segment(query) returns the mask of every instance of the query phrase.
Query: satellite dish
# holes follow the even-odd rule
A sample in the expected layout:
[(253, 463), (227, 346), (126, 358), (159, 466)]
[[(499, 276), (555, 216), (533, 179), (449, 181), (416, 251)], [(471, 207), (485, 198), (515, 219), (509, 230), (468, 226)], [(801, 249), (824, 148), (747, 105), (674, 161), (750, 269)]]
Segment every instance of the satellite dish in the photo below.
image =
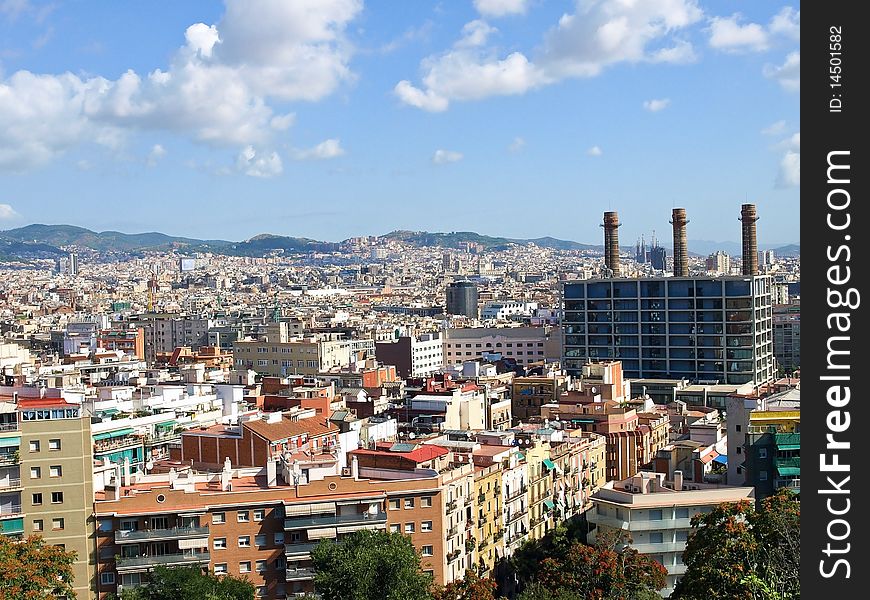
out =
[(409, 439), (414, 439), (416, 436), (417, 435), (413, 432), (412, 432), (408, 434)]
[(145, 466), (146, 470), (152, 470), (154, 467), (154, 462), (149, 460), (146, 464)]

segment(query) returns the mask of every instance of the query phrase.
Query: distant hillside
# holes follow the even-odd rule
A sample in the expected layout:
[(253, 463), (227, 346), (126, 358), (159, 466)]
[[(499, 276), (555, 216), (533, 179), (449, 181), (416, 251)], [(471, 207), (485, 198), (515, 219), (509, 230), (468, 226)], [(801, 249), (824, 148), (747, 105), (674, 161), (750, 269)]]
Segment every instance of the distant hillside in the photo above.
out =
[(131, 251), (149, 249), (162, 249), (192, 247), (205, 248), (213, 247), (214, 251), (231, 243), (220, 240), (201, 240), (171, 236), (157, 232), (130, 234), (113, 231), (95, 232), (84, 228), (67, 225), (54, 225), (34, 224), (19, 228), (0, 232), (0, 237), (16, 241), (40, 243), (56, 247), (75, 245), (92, 249), (99, 252), (114, 251)]
[(0, 236), (0, 262), (6, 262), (24, 259), (49, 258), (54, 258), (63, 255), (63, 251), (49, 244), (26, 242), (17, 241), (12, 239), (5, 239)]
[(788, 245), (773, 249), (775, 256), (782, 257), (788, 257), (793, 258), (800, 257), (800, 244), (790, 244)]
[(533, 243), (541, 247), (562, 250), (589, 250), (600, 249), (600, 246), (585, 244), (548, 237), (532, 239), (520, 239), (488, 236), (474, 232), (461, 232), (439, 233), (420, 231), (397, 230), (379, 237), (379, 239), (391, 241), (399, 241), (423, 247), (433, 247), (460, 248), (463, 243), (477, 243), (490, 250), (502, 249), (512, 245), (526, 245)]
[(270, 234), (261, 234), (242, 242), (231, 244), (223, 249), (222, 253), (243, 256), (260, 256), (277, 250), (281, 250), (288, 253), (327, 252), (338, 250), (340, 244), (319, 241), (306, 238), (289, 237)]

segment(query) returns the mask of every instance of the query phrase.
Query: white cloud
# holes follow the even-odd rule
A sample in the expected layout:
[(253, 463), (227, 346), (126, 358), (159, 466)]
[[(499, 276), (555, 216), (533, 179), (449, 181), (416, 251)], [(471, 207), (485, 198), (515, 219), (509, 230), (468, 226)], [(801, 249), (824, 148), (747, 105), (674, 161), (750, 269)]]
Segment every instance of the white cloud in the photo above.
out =
[(416, 86), (407, 80), (400, 81), (393, 89), (403, 103), (433, 112), (446, 110), (452, 100), (476, 100), (492, 96), (522, 94), (539, 87), (556, 83), (565, 79), (596, 76), (607, 67), (620, 63), (657, 62), (682, 63), (694, 60), (694, 52), (690, 43), (678, 37), (680, 31), (701, 19), (702, 13), (695, 0), (658, 0), (607, 2), (600, 0), (578, 0), (576, 13), (563, 15), (556, 26), (547, 32), (533, 60), (521, 52), (512, 52), (503, 58), (493, 49), (465, 43), (469, 38), (467, 29), (457, 44), (444, 53), (426, 58), (420, 63), (423, 73), (421, 85)]
[(772, 34), (782, 35), (790, 38), (796, 41), (800, 41), (800, 11), (790, 7), (783, 7), (779, 13), (772, 18), (769, 29)]
[(657, 112), (665, 109), (670, 103), (670, 99), (666, 98), (662, 99), (655, 99), (644, 101), (643, 106), (647, 111), (653, 112)]
[(715, 17), (711, 19), (709, 46), (713, 48), (730, 52), (751, 51), (765, 51), (769, 46), (768, 34), (762, 26), (756, 23), (741, 24), (742, 17), (738, 12), (729, 17)]
[(99, 76), (61, 75), (40, 75), (21, 70), (0, 81), (0, 169), (24, 170), (47, 162), (69, 148), (115, 130), (115, 139), (135, 130), (161, 130), (186, 136), (196, 141), (217, 146), (242, 146), (268, 144), (273, 134), (292, 125), (292, 117), (285, 114), (275, 115), (270, 102), (317, 101), (332, 93), (342, 82), (354, 79), (348, 65), (354, 50), (344, 34), (348, 24), (362, 11), (362, 0), (226, 0), (226, 12), (214, 26), (198, 23), (186, 28), (184, 45), (175, 52), (168, 67), (145, 74), (128, 71), (114, 81)]
[(509, 15), (524, 14), (528, 11), (528, 0), (474, 0), (475, 9), (482, 15), (488, 17), (500, 17)]
[(780, 135), (785, 132), (786, 126), (786, 120), (780, 120), (776, 122), (761, 130), (761, 133), (765, 135)]
[(0, 204), (0, 220), (9, 220), (14, 219), (20, 216), (13, 208), (10, 204)]
[(785, 90), (796, 92), (800, 90), (800, 51), (795, 51), (788, 54), (782, 66), (766, 65), (763, 70), (763, 74), (769, 78), (776, 79)]
[(159, 144), (155, 144), (151, 149), (146, 160), (146, 164), (149, 166), (154, 166), (165, 156), (167, 152), (163, 146)]
[(341, 147), (339, 139), (328, 139), (311, 148), (304, 150), (296, 150), (293, 154), (294, 158), (299, 160), (314, 159), (322, 160), (335, 158), (345, 154), (345, 150)]
[(28, 0), (0, 0), (0, 14), (12, 21), (16, 20), (20, 15), (33, 9), (32, 6)]
[(508, 146), (508, 150), (515, 153), (520, 151), (524, 147), (526, 143), (524, 138), (518, 136), (514, 138), (510, 145)]
[(800, 153), (793, 151), (787, 151), (781, 160), (779, 173), (777, 179), (777, 187), (785, 188), (792, 187), (798, 187), (800, 184)]
[(467, 23), (463, 26), (462, 33), (462, 38), (456, 42), (455, 47), (473, 47), (485, 45), (490, 35), (499, 31), (484, 21), (479, 19)]
[(463, 154), (459, 152), (440, 149), (437, 149), (433, 155), (432, 160), (433, 163), (438, 165), (456, 162), (462, 160)]
[(588, 154), (586, 155), (597, 157), (602, 155), (603, 153), (602, 149), (599, 146), (595, 145), (588, 149), (586, 153)]
[(283, 165), (280, 157), (275, 151), (267, 154), (257, 152), (254, 147), (249, 145), (242, 150), (239, 154), (236, 161), (236, 169), (246, 175), (255, 177), (268, 178), (281, 174), (283, 171)]

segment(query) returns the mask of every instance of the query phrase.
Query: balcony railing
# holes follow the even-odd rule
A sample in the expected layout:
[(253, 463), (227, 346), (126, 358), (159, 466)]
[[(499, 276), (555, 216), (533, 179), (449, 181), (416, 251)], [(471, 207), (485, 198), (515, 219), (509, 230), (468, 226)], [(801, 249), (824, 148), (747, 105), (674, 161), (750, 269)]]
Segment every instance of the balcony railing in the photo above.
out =
[(506, 502), (509, 502), (523, 496), (527, 493), (528, 489), (526, 486), (522, 486), (519, 490), (516, 490), (510, 494), (508, 494), (506, 498)]
[(285, 519), (284, 526), (285, 530), (300, 529), (305, 529), (316, 527), (335, 525), (370, 524), (385, 524), (387, 520), (387, 514), (382, 512), (374, 514), (367, 513), (363, 513), (344, 515), (328, 515), (299, 518), (289, 518)]
[(116, 560), (116, 567), (118, 571), (144, 570), (158, 566), (168, 566), (193, 565), (207, 563), (210, 561), (210, 555), (207, 551), (200, 553), (180, 553), (149, 556), (125, 557), (118, 557)]
[(22, 506), (19, 504), (12, 504), (10, 505), (0, 506), (0, 518), (4, 518), (14, 516), (18, 516), (22, 514)]
[(20, 428), (19, 427), (18, 423), (9, 423), (3, 422), (5, 423), (0, 423), (0, 431), (16, 431)]
[(800, 490), (800, 478), (793, 479), (778, 479), (776, 482), (776, 488), (778, 489), (783, 488)]
[(12, 489), (22, 487), (20, 478), (9, 478), (0, 480), (0, 489)]
[(291, 557), (295, 557), (294, 560), (299, 560), (301, 559), (300, 555), (309, 555), (318, 546), (318, 542), (310, 543), (301, 543), (297, 544), (289, 543), (289, 544), (285, 542), (285, 556)]
[(285, 581), (300, 581), (313, 579), (315, 575), (315, 570), (310, 568), (297, 568), (299, 569), (287, 568), (285, 575)]
[(18, 452), (5, 452), (0, 454), (0, 465), (4, 465), (17, 464), (20, 462), (20, 456)]
[(121, 530), (115, 532), (115, 543), (118, 544), (146, 541), (184, 539), (207, 538), (209, 534), (209, 527), (178, 527), (174, 528), (139, 530)]

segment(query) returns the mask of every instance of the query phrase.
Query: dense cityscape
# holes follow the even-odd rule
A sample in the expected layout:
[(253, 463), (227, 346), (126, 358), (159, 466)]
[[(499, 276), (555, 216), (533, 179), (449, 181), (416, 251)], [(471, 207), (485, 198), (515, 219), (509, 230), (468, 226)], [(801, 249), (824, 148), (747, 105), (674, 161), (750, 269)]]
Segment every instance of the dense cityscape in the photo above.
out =
[(617, 212), (604, 214), (604, 246), (564, 251), (528, 243), (435, 245), (415, 237), (349, 239), (330, 251), (268, 251), (261, 257), (150, 249), (107, 253), (82, 244), (61, 245), (56, 256), (8, 262), (0, 285), (3, 383), (0, 417), (0, 527), (12, 539), (36, 535), (76, 553), (73, 590), (81, 598), (108, 598), (145, 584), (156, 567), (194, 566), (251, 580), (259, 598), (281, 598), (317, 592), (312, 554), (321, 540), (341, 540), (362, 529), (407, 535), (434, 585), (447, 586), (471, 573), (494, 580), (500, 593), (514, 597), (519, 583), (510, 558), (565, 523), (580, 523), (584, 544), (618, 531), (629, 536), (627, 546), (661, 564), (667, 573), (661, 595), (668, 596), (687, 569), (683, 556), (694, 518), (725, 502), (760, 501), (783, 489), (800, 495), (799, 259), (758, 250), (755, 206), (741, 207), (743, 254), (696, 256), (687, 243), (685, 209), (672, 211), (674, 250), (644, 243), (619, 246)]

